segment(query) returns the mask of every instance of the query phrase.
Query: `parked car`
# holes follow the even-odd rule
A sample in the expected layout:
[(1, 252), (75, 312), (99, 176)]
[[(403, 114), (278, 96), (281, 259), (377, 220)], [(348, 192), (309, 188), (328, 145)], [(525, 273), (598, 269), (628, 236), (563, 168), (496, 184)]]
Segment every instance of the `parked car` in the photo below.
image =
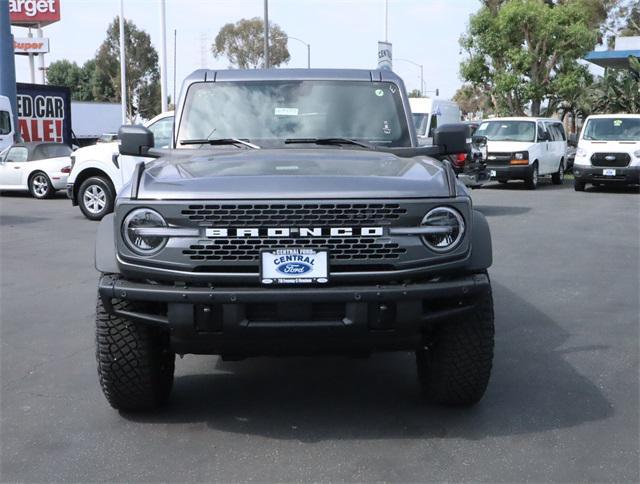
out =
[[(91, 220), (99, 220), (107, 214), (113, 211), (116, 196), (121, 187), (128, 182), (135, 166), (141, 158), (130, 156), (120, 156), (118, 152), (118, 141), (102, 142), (77, 150), (72, 157), (72, 168), (67, 185), (67, 194), (74, 206), (78, 205), (85, 216)], [(158, 148), (170, 148), (172, 144), (173, 123), (174, 113), (170, 111), (159, 115), (144, 124), (154, 135)], [(107, 133), (106, 139), (111, 140), (118, 137)]]
[(472, 405), (482, 398), (490, 378), (494, 343), (494, 311), (488, 269), (492, 261), (491, 236), (485, 216), (474, 208), (469, 192), (457, 180), (445, 156), (468, 151), (468, 127), (458, 124), (436, 128), (433, 146), (418, 146), (403, 81), (389, 70), (271, 69), (261, 70), (196, 71), (184, 82), (175, 150), (154, 150), (154, 134), (140, 126), (122, 126), (119, 149), (124, 156), (146, 154), (148, 161), (139, 163), (128, 185), (118, 195), (115, 212), (104, 217), (98, 228), (95, 265), (101, 273), (96, 315), (98, 374), (105, 397), (115, 409), (147, 410), (167, 402), (171, 391), (176, 354), (217, 354), (228, 360), (265, 355), (366, 354), (381, 351), (414, 351), (418, 380), (429, 400), (448, 405)]
[(488, 142), (487, 147), (488, 151), (487, 164), (491, 177), (502, 183), (515, 179), (524, 180), (528, 189), (536, 189), (540, 176), (550, 176), (554, 184), (562, 184), (564, 177), (565, 166), (567, 151), (567, 137), (562, 123), (558, 120), (542, 118), (512, 117), (510, 118), (499, 118), (483, 121), (476, 131), (476, 135), (486, 136)]
[(0, 190), (7, 191), (29, 191), (34, 198), (41, 199), (52, 197), (56, 190), (65, 189), (70, 169), (70, 157), (72, 150), (69, 146), (60, 143), (38, 142), (31, 142), (27, 143), (17, 143), (6, 149), (0, 156)]
[(588, 116), (578, 142), (573, 172), (574, 176), (574, 187), (576, 191), (583, 191), (588, 183), (595, 185), (638, 185), (640, 181), (640, 115), (621, 114), (617, 115), (606, 114)]
[(468, 152), (455, 154), (449, 157), (451, 163), (458, 179), (471, 188), (479, 188), (490, 181), (490, 175), (486, 165), (487, 160), (486, 145), (486, 138), (474, 135), (481, 122), (477, 121), (467, 121), (460, 124), (467, 125), (467, 135), (468, 139), (474, 141), (469, 144), (470, 148)]
[(8, 97), (4, 96), (0, 96), (0, 152), (13, 144), (14, 140), (14, 134), (15, 130), (13, 125), (14, 123), (11, 105)]
[(455, 102), (446, 100), (427, 98), (409, 98), (409, 102), (418, 139), (419, 145), (431, 145), (433, 141), (433, 133), (436, 128), (445, 124), (458, 123), (461, 121), (461, 111), (459, 107)]

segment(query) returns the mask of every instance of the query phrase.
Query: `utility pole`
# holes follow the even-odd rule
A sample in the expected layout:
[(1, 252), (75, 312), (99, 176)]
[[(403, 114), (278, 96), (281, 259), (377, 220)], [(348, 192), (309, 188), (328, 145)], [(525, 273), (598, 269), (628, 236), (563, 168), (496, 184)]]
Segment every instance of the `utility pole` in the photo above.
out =
[(121, 95), (122, 119), (122, 124), (127, 124), (127, 100), (126, 77), (126, 63), (125, 40), (125, 29), (124, 6), (124, 0), (120, 0), (119, 29), (120, 27), (119, 38), (120, 59)]
[(423, 64), (419, 64), (411, 60), (407, 59), (399, 58), (397, 58), (394, 60), (399, 61), (407, 62), (416, 66), (420, 68), (420, 91), (421, 97), (424, 97), (425, 90), (424, 89), (424, 79)]
[(265, 57), (264, 64), (264, 68), (267, 69), (270, 67), (269, 56), (269, 31), (268, 8), (268, 0), (264, 0), (264, 59)]
[(161, 5), (160, 6), (161, 38), (160, 72), (161, 80), (161, 108), (162, 112), (166, 112), (168, 108), (167, 76), (167, 60), (166, 37), (166, 0), (160, 0)]

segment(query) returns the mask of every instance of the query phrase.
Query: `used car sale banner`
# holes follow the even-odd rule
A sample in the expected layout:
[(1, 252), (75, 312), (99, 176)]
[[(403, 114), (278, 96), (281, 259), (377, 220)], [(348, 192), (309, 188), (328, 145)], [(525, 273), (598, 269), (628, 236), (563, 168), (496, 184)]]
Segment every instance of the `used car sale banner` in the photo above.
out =
[(22, 139), (26, 142), (34, 141), (57, 142), (71, 145), (72, 137), (71, 126), (70, 89), (65, 87), (39, 85), (33, 84), (17, 83), (17, 105), (19, 129)]

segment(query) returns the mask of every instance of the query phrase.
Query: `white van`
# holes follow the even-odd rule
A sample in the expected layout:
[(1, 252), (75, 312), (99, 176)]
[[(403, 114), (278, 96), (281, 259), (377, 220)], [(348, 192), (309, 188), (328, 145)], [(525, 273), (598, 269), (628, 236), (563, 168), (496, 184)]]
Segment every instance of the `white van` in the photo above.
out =
[(640, 115), (622, 114), (617, 115), (606, 114), (589, 116), (586, 120), (578, 141), (573, 172), (575, 178), (574, 185), (575, 191), (584, 191), (586, 184), (590, 183), (594, 185), (636, 185), (640, 183)]
[(475, 136), (485, 136), (487, 140), (487, 168), (490, 172), (491, 177), (502, 183), (506, 183), (513, 179), (524, 180), (528, 189), (536, 189), (538, 182), (539, 176), (551, 176), (553, 183), (559, 185), (563, 183), (567, 151), (567, 137), (562, 123), (558, 120), (546, 118), (510, 117), (508, 118), (496, 118), (483, 121), (475, 132)]
[[(100, 220), (105, 215), (113, 211), (116, 197), (121, 188), (129, 181), (135, 167), (139, 161), (149, 161), (145, 158), (119, 155), (118, 142), (100, 143), (77, 150), (71, 158), (72, 162), (72, 167), (67, 184), (67, 195), (71, 200), (74, 206), (78, 205), (85, 216), (92, 220)], [(173, 132), (174, 112), (170, 111), (160, 114), (149, 121), (144, 125), (153, 132), (156, 148), (171, 148), (173, 144)]]
[(413, 115), (414, 124), (420, 145), (431, 145), (433, 138), (433, 132), (437, 127), (445, 124), (458, 123), (461, 121), (461, 112), (459, 107), (455, 102), (443, 100), (427, 98), (409, 98), (410, 107)]
[(13, 144), (15, 131), (13, 119), (13, 115), (10, 100), (5, 96), (0, 96), (0, 153)]

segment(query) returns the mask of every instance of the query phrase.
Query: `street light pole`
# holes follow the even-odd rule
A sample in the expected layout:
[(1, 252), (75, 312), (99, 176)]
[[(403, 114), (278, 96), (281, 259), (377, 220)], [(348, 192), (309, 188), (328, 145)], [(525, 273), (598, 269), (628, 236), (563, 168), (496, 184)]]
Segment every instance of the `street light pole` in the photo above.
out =
[(168, 109), (167, 100), (168, 96), (167, 89), (167, 59), (166, 36), (166, 4), (165, 0), (160, 0), (160, 12), (161, 34), (161, 52), (160, 65), (161, 87), (161, 108), (162, 112), (166, 112)]
[(395, 61), (400, 61), (407, 62), (416, 66), (420, 68), (420, 91), (421, 97), (424, 96), (424, 78), (423, 65), (407, 59), (397, 58), (396, 57)]
[(268, 0), (264, 0), (264, 58), (265, 56), (264, 64), (264, 68), (267, 69), (270, 67), (269, 58), (269, 31), (268, 8)]
[(122, 120), (122, 124), (127, 124), (127, 101), (126, 78), (125, 30), (124, 7), (124, 0), (120, 0), (120, 7), (119, 26), (120, 30), (119, 35), (120, 62), (121, 86), (121, 98)]

